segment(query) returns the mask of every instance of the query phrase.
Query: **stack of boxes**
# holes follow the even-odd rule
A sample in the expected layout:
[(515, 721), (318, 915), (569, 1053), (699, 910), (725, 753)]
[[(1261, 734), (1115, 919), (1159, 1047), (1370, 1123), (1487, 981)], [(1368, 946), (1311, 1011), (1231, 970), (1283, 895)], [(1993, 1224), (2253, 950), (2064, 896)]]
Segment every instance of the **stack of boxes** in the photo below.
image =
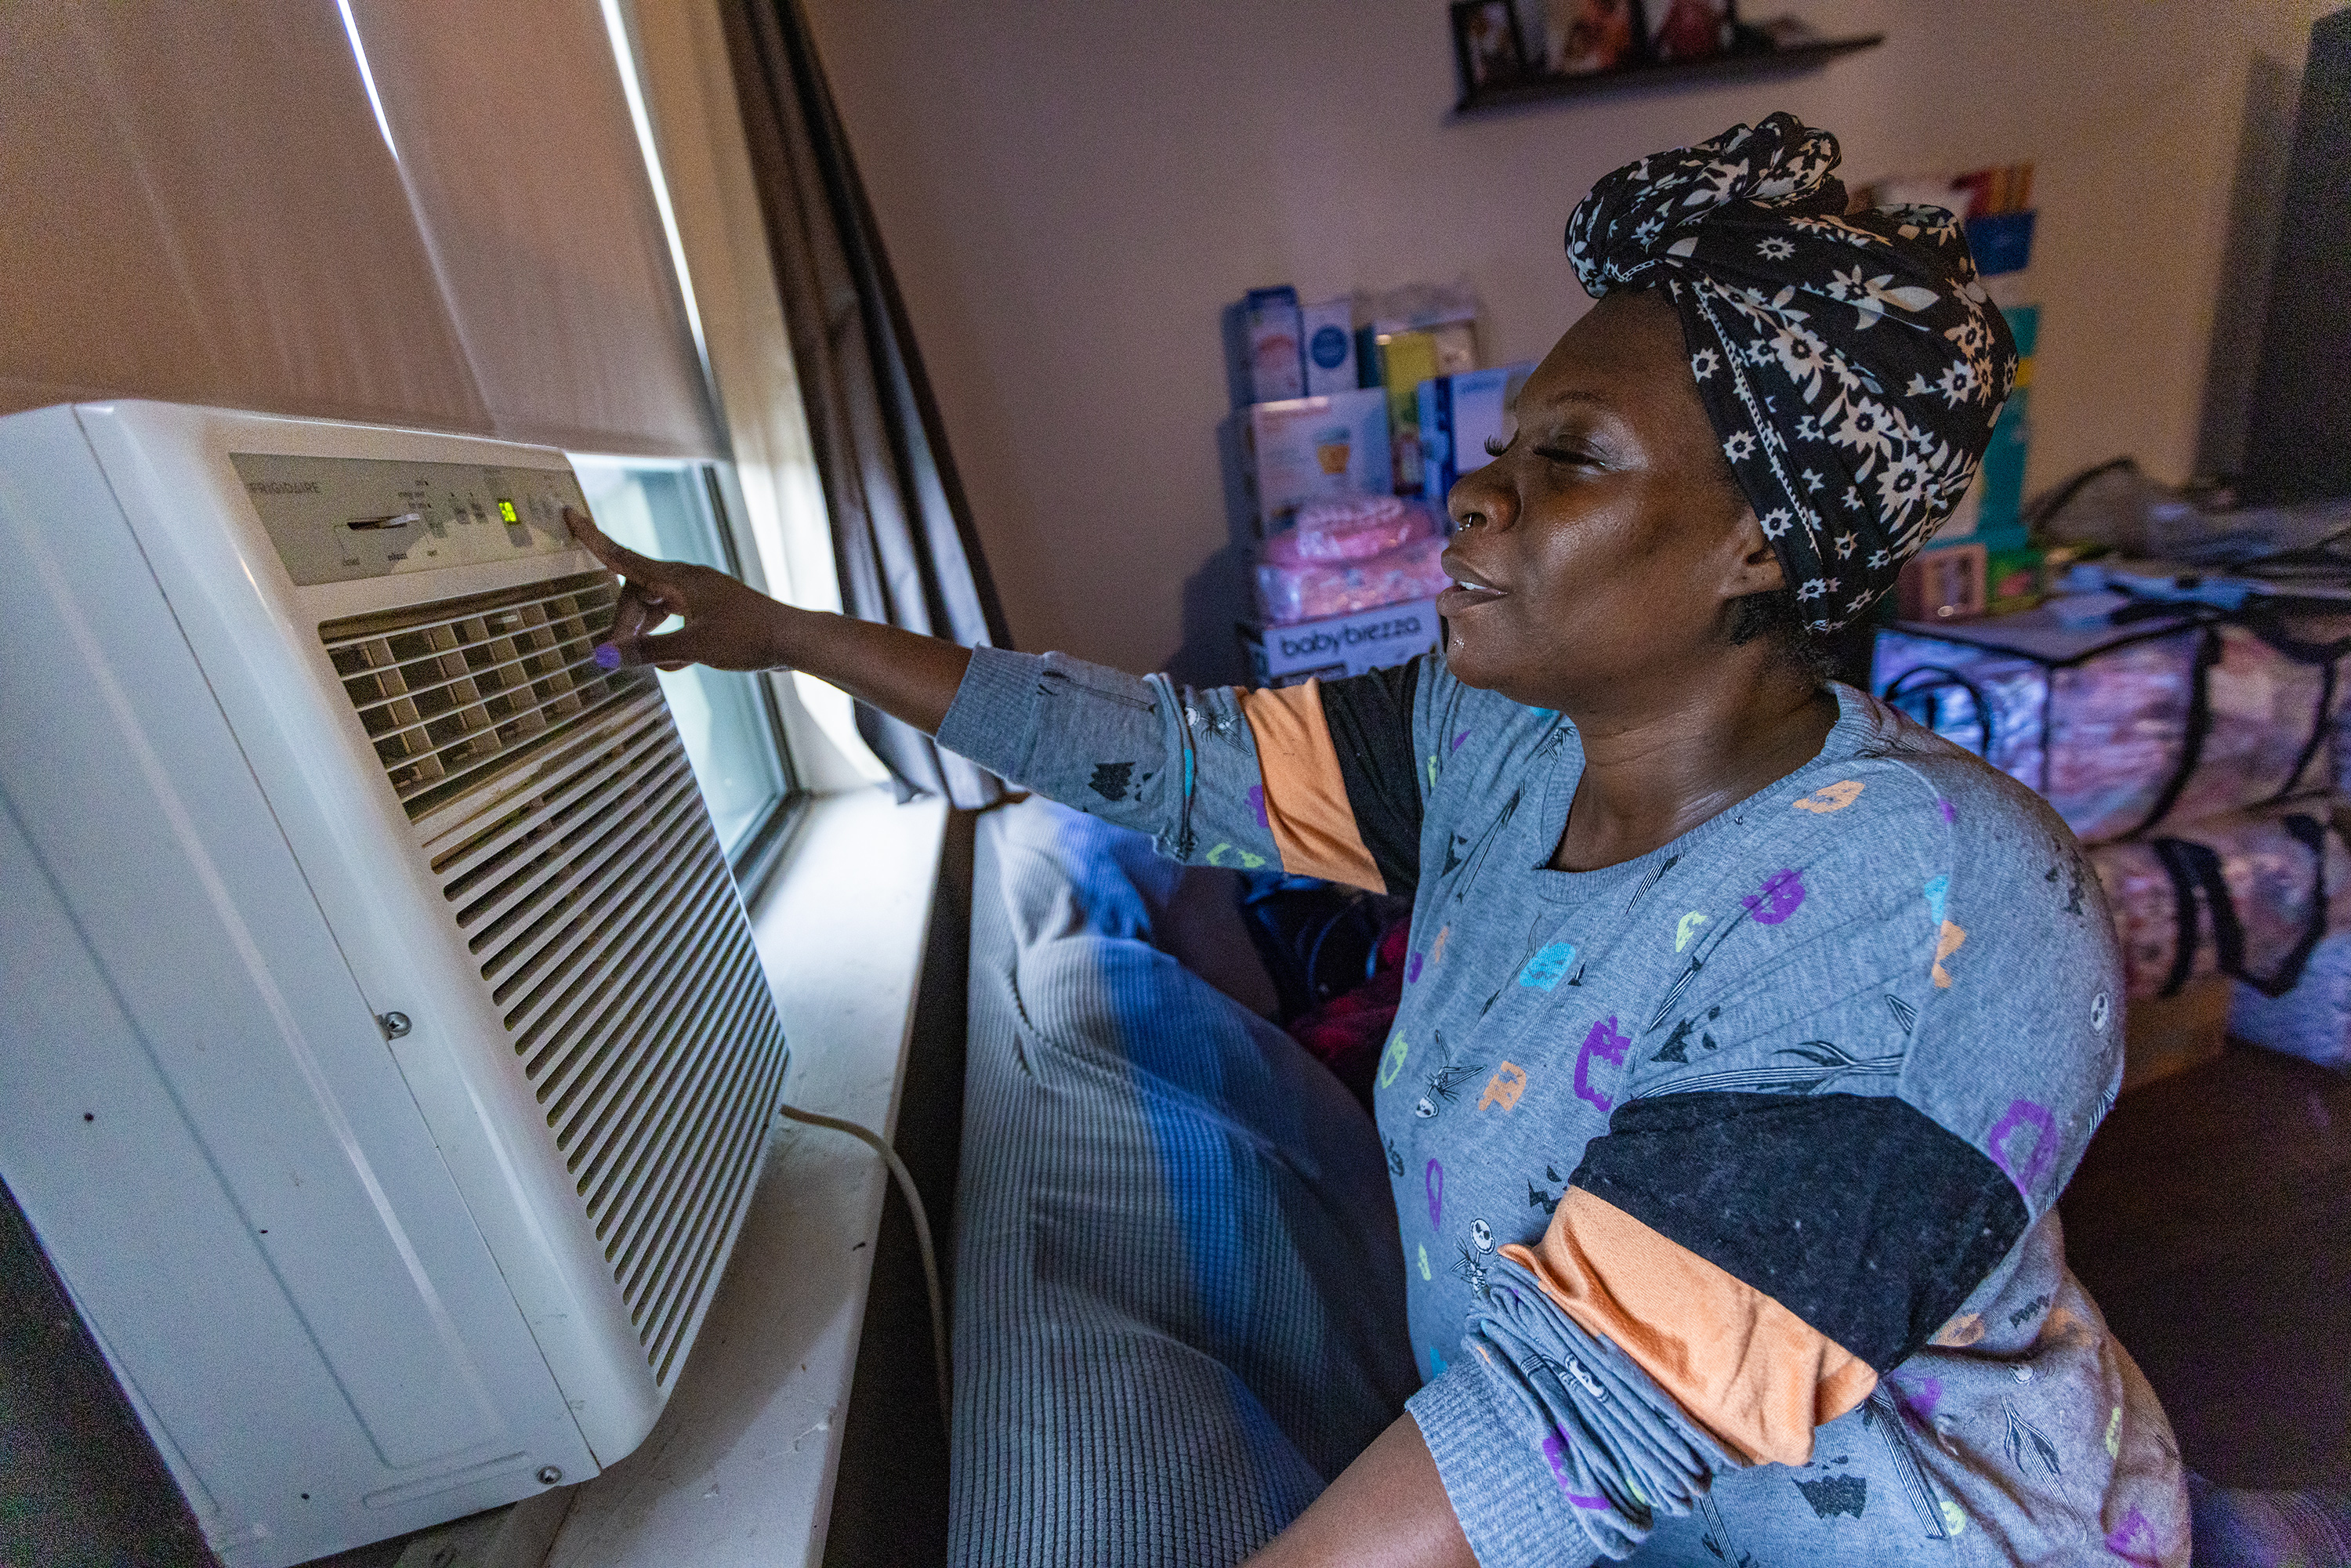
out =
[(1225, 311), (1227, 358), (1235, 411), (1227, 453), (1257, 552), (1255, 613), (1237, 628), (1258, 683), (1270, 685), (1343, 675), (1405, 662), (1435, 646), (1440, 629), (1433, 598), (1445, 583), (1437, 561), (1447, 531), (1444, 497), (1459, 473), (1484, 462), (1483, 444), (1508, 431), (1510, 404), (1531, 366), (1479, 370), (1475, 295), (1458, 284), (1304, 303), (1292, 287), (1255, 289)]

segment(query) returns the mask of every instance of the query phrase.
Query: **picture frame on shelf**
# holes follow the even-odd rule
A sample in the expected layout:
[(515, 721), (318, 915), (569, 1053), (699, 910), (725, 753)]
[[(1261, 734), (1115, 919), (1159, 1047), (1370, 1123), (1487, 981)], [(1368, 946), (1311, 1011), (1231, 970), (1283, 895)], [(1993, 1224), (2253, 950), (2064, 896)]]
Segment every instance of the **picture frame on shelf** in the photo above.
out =
[(1453, 40), (1461, 86), (1465, 95), (1523, 81), (1529, 75), (1527, 61), (1510, 0), (1455, 0), (1450, 8)]
[(1543, 48), (1541, 62), (1541, 73), (1549, 77), (1572, 78), (1618, 70), (1644, 60), (1646, 46), (1643, 0), (1541, 0)]
[(1735, 0), (1647, 0), (1646, 53), (1649, 59), (1662, 64), (1713, 58), (1732, 51), (1738, 27)]
[(1741, 20), (1736, 0), (1508, 0), (1521, 74), (1511, 77), (1500, 7), (1476, 0), (1459, 0), (1449, 8), (1461, 90), (1451, 113), (1454, 120), (1648, 88), (1805, 75), (1886, 41), (1885, 33), (1829, 36), (1796, 18), (1782, 16), (1753, 24)]

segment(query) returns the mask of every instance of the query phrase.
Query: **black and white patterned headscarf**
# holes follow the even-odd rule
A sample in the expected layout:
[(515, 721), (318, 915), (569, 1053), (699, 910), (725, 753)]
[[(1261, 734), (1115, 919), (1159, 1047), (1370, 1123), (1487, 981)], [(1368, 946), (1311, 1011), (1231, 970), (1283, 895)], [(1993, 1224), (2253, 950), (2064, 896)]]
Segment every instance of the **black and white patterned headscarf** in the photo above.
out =
[(1958, 221), (1938, 207), (1905, 206), (1846, 215), (1836, 139), (1781, 112), (1752, 127), (1740, 125), (1698, 146), (1649, 155), (1600, 180), (1569, 219), (1566, 246), (1580, 280), (1595, 299), (1615, 287), (1663, 286), (1679, 314), (1698, 389), (1742, 490), (1752, 504), (1813, 631), (1828, 632), (1862, 616), (1970, 487), (2018, 366), (2012, 336), (1981, 286)]

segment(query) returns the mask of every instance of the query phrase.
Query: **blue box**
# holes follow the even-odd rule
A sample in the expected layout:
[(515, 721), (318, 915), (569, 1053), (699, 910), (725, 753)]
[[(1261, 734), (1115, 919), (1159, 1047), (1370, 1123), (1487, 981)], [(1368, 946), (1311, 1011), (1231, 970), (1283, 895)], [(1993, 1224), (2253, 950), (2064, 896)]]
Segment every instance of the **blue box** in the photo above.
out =
[(1473, 471), (1489, 460), (1485, 443), (1506, 439), (1511, 428), (1516, 397), (1536, 365), (1531, 361), (1437, 377), (1420, 382), (1417, 392), (1424, 495), (1441, 509), (1451, 487), (1463, 471)]
[(2028, 210), (1965, 220), (1964, 230), (1979, 275), (1988, 277), (2023, 271), (2030, 264), (2036, 211)]
[[(2030, 433), (2029, 405), (2037, 342), (2039, 306), (2022, 305), (2003, 311), (2016, 343), (2019, 361), (2013, 388), (1995, 423), (1982, 465), (1983, 497), (1980, 528), (1987, 530), (2004, 526), (2019, 537), (2024, 532), (2022, 516)], [(2006, 547), (1992, 542), (1994, 549)]]

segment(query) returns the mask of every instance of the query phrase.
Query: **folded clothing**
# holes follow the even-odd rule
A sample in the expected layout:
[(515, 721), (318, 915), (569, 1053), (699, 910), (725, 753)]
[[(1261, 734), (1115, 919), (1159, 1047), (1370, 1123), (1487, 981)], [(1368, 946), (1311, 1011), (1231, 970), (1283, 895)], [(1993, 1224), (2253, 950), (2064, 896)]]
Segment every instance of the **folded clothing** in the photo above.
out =
[(1447, 586), (1448, 580), (1439, 559), (1448, 540), (1433, 535), (1368, 558), (1331, 561), (1305, 560), (1288, 565), (1266, 559), (1256, 568), (1259, 606), (1268, 624), (1285, 625), (1429, 598)]
[(1899, 626), (1878, 635), (1872, 684), (1885, 698), (2043, 794), (2085, 842), (2102, 842), (2139, 833), (2165, 821), (2187, 821), (2333, 786), (2336, 762), (2327, 741), (2347, 694), (2336, 663), (2351, 643), (2344, 619), (2260, 614), (2246, 623), (2224, 623), (2209, 609), (2155, 613), (2116, 625), (2073, 626), (2062, 604), (1959, 627)]
[(2197, 977), (2225, 972), (2262, 996), (2282, 996), (2294, 988), (2328, 932), (2351, 929), (2351, 852), (2329, 821), (2331, 801), (2319, 798), (2253, 812), (2226, 813), (2180, 829), (2171, 835), (2096, 848), (2087, 854), (2112, 908), (2130, 997), (2172, 996)]

